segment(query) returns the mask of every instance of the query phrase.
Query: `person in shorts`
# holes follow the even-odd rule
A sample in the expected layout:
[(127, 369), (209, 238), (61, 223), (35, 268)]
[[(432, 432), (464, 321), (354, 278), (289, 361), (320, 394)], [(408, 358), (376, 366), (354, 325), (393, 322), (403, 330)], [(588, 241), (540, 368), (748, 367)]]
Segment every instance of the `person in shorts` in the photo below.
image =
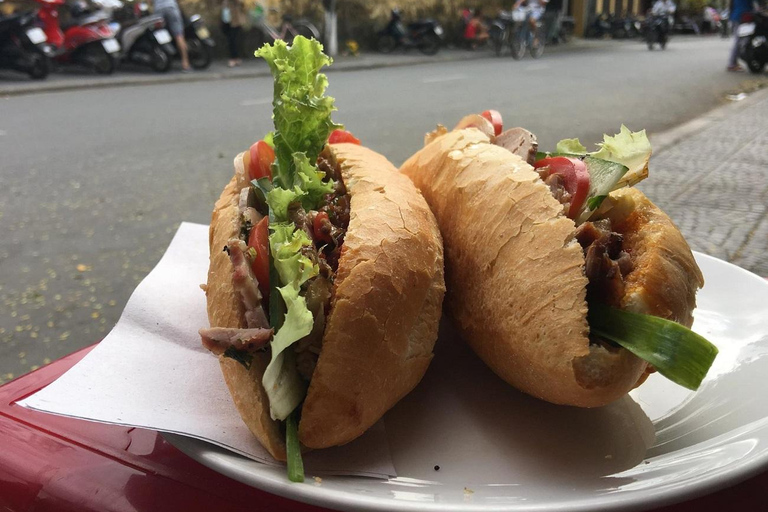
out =
[(548, 4), (549, 0), (517, 0), (514, 5), (513, 10), (519, 9), (524, 2), (527, 5), (529, 12), (528, 18), (527, 19), (529, 23), (531, 32), (537, 38), (536, 23), (542, 16), (544, 12), (546, 4)]
[(160, 15), (165, 19), (166, 26), (176, 41), (181, 57), (183, 71), (191, 71), (191, 67), (189, 63), (187, 47), (184, 35), (184, 24), (180, 8), (175, 0), (154, 0), (154, 13)]

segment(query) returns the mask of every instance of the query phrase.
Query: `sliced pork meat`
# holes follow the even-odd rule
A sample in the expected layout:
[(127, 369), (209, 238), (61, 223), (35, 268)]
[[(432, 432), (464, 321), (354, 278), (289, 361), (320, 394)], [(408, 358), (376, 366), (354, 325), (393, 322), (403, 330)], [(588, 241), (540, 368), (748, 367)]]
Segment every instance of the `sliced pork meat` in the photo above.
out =
[(242, 298), (244, 307), (246, 324), (248, 328), (255, 328), (259, 327), (264, 328), (270, 326), (262, 305), (262, 296), (258, 287), (258, 282), (253, 273), (251, 266), (251, 262), (246, 253), (248, 249), (246, 244), (241, 240), (231, 240), (227, 247), (230, 259), (233, 266), (233, 285)]
[(307, 381), (311, 379), (322, 347), (322, 343), (326, 321), (326, 315), (332, 293), (332, 286), (331, 281), (321, 275), (309, 282), (306, 294), (307, 307), (312, 312), (314, 320), (313, 328), (310, 334), (297, 342), (294, 346), (297, 368), (301, 376)]
[(495, 144), (502, 147), (519, 156), (532, 165), (534, 164), (538, 147), (537, 137), (532, 133), (524, 128), (516, 127), (505, 131), (496, 137)]
[(589, 303), (593, 300), (616, 307), (620, 306), (621, 299), (624, 295), (624, 278), (632, 269), (632, 263), (631, 256), (622, 249), (623, 236), (612, 230), (610, 219), (604, 219), (593, 222), (586, 222), (577, 228), (576, 239), (583, 248), (585, 255), (585, 274), (589, 281), (587, 289), (587, 299)]
[(203, 346), (215, 354), (220, 355), (230, 348), (246, 351), (253, 351), (265, 348), (272, 336), (272, 330), (263, 328), (252, 328), (244, 329), (232, 328), (215, 327), (199, 330)]

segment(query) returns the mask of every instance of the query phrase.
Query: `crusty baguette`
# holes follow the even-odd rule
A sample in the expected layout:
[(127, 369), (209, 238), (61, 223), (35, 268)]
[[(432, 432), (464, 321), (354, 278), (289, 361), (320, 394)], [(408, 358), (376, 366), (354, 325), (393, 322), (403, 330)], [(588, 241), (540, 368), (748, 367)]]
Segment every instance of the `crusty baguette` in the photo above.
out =
[[(463, 336), (482, 360), (501, 378), (529, 394), (554, 403), (590, 407), (604, 405), (626, 394), (644, 375), (647, 364), (624, 349), (612, 349), (589, 344), (583, 250), (574, 238), (575, 224), (563, 214), (563, 208), (529, 164), (503, 148), (493, 145), (480, 131), (470, 128), (438, 137), (404, 163), (401, 169), (419, 188), (435, 214), (446, 245), (447, 306)], [(690, 319), (696, 288), (701, 285), (701, 277), (687, 245), (671, 221), (636, 190), (618, 193), (616, 206), (623, 214), (618, 228), (633, 232), (627, 239), (627, 247), (638, 249), (636, 268), (628, 277), (632, 309), (678, 320)], [(667, 280), (676, 284), (674, 291), (661, 285), (649, 290), (649, 286)], [(675, 314), (659, 314), (675, 303)]]
[[(351, 198), (350, 220), (334, 285), (334, 296), (326, 326), (322, 349), (303, 407), (298, 437), (305, 447), (319, 448), (343, 444), (357, 438), (421, 380), (432, 357), (444, 293), (442, 241), (434, 218), (426, 203), (411, 182), (383, 157), (366, 148), (351, 144), (330, 145), (331, 154), (339, 163), (346, 188)], [(240, 155), (235, 162), (236, 174), (216, 204), (211, 225), (211, 263), (207, 293), (209, 317), (212, 326), (244, 327), (245, 323), (231, 281), (231, 264), (222, 249), (227, 240), (236, 235), (237, 200), (240, 188), (237, 173), (242, 171), (242, 159)], [(233, 359), (220, 357), (222, 370), (238, 410), (251, 431), (275, 458), (285, 460), (285, 445), (277, 423), (270, 419), (267, 398), (260, 381), (268, 360), (265, 353), (248, 371)]]

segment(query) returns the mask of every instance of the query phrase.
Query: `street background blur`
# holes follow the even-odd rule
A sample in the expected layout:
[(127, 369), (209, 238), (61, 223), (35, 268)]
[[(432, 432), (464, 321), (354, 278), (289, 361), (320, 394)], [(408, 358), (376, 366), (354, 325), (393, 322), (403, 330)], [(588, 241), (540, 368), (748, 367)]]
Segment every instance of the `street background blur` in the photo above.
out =
[[(232, 159), (271, 129), (272, 80), (265, 64), (251, 57), (256, 42), (244, 37), (244, 65), (233, 69), (216, 59), (207, 71), (161, 74), (126, 67), (107, 77), (80, 70), (62, 70), (42, 82), (0, 70), (0, 384), (104, 337), (115, 324), (133, 289), (158, 261), (182, 220), (207, 224), (214, 201), (232, 174)], [(386, 25), (396, 1), (337, 0), (340, 55), (329, 71), (329, 94), (337, 98), (336, 118), (370, 147), (399, 165), (422, 145), (423, 135), (439, 122), (450, 126), (466, 114), (492, 108), (501, 111), (506, 127), (525, 126), (538, 136), (541, 150), (552, 149), (558, 140), (578, 136), (588, 147), (625, 124), (633, 130), (647, 129), (656, 148), (649, 180), (640, 186), (678, 223), (694, 249), (726, 259), (760, 275), (768, 275), (768, 103), (766, 74), (728, 73), (724, 70), (733, 40), (682, 24), (686, 4), (702, 12), (702, 2), (679, 2), (680, 33), (675, 33), (664, 51), (649, 51), (641, 39), (575, 38), (547, 48), (541, 59), (497, 57), (489, 47), (471, 51), (449, 41), (435, 57), (401, 49), (388, 54), (374, 53), (376, 31)], [(562, 7), (573, 17), (577, 37), (603, 12), (643, 12), (649, 5), (635, 0), (573, 0)], [(401, 4), (403, 18), (437, 17), (451, 32), (462, 8), (478, 3), (428, 0)], [(184, 10), (203, 14), (222, 48), (218, 33), (219, 4), (210, 0), (181, 2)], [(322, 2), (288, 1), (276, 4), (281, 10), (317, 20), (322, 31)], [(510, 2), (483, 2), (490, 18), (497, 7), (511, 8)], [(359, 41), (360, 55), (353, 55), (347, 40)], [(266, 1), (266, 16), (279, 17)]]

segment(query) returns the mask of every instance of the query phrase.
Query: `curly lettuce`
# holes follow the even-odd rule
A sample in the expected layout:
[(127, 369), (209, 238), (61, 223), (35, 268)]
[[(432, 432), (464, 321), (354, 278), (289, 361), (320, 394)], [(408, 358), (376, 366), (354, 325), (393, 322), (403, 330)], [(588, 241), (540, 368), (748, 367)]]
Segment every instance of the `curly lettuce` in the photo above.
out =
[(255, 54), (267, 61), (274, 77), (273, 119), (275, 128), (268, 141), (275, 151), (272, 186), (258, 182), (257, 187), (270, 211), (270, 321), (276, 333), (271, 343), (271, 360), (265, 371), (262, 382), (269, 398), (271, 418), (285, 421), (304, 399), (306, 387), (297, 370), (291, 345), (312, 332), (313, 318), (301, 293), (303, 284), (318, 274), (319, 268), (304, 252), (313, 243), (304, 231), (297, 229), (289, 217), (291, 204), (300, 203), (305, 210), (315, 209), (333, 189), (334, 184), (314, 164), (333, 130), (342, 127), (331, 120), (331, 113), (335, 110), (333, 98), (324, 96), (328, 84), (326, 76), (320, 73), (321, 68), (332, 62), (324, 53), (321, 43), (298, 36), (291, 46), (280, 40), (259, 49)]
[(256, 51), (255, 55), (266, 60), (274, 77), (273, 119), (275, 128), (273, 139), (276, 158), (274, 180), (278, 186), (289, 189), (298, 183), (296, 160), (297, 154), (303, 154), (307, 161), (314, 162), (320, 153), (332, 131), (343, 127), (331, 121), (331, 112), (335, 110), (333, 97), (323, 96), (328, 84), (326, 76), (319, 72), (321, 68), (331, 64), (332, 60), (322, 52), (323, 48), (319, 42), (297, 36), (290, 47), (283, 40), (278, 40), (272, 45), (265, 45)]

